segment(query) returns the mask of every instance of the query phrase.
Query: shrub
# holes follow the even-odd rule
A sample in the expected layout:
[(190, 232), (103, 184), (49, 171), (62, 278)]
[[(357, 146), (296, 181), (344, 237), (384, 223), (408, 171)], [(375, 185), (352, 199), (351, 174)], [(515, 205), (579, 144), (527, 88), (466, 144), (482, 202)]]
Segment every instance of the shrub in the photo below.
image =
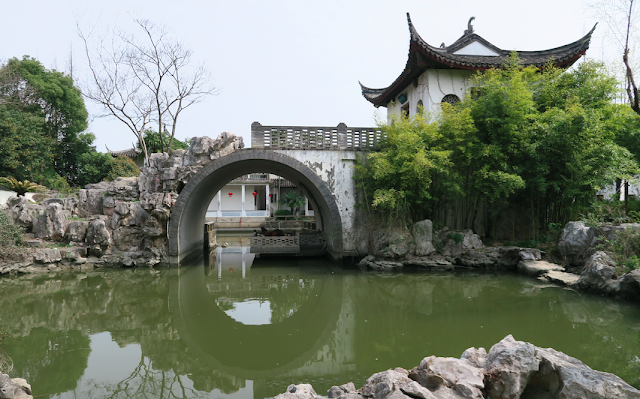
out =
[(275, 213), (276, 216), (291, 215), (292, 215), (291, 211), (289, 210), (283, 209), (279, 209), (281, 210), (276, 210)]
[(13, 223), (4, 210), (0, 210), (0, 260), (16, 260), (22, 257), (24, 250), (20, 247), (23, 242), (22, 233), (23, 232), (21, 228)]
[(124, 156), (119, 156), (114, 158), (111, 162), (111, 169), (104, 180), (108, 181), (112, 181), (119, 177), (128, 177), (137, 176), (140, 174), (140, 170), (133, 160), (128, 157)]
[(617, 232), (613, 240), (605, 240), (599, 245), (599, 249), (601, 249), (608, 253), (616, 265), (617, 272), (621, 274), (638, 268), (640, 260), (640, 230), (628, 228)]
[(451, 232), (447, 234), (447, 238), (452, 240), (457, 244), (461, 243), (463, 241), (464, 237), (461, 233), (453, 232)]

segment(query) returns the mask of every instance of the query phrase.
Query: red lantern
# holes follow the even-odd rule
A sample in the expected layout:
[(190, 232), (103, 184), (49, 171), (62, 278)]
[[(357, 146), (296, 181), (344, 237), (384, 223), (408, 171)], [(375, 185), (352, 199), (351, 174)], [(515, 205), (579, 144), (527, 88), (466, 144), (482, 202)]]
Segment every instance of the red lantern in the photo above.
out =
[(254, 197), (257, 195), (257, 192), (253, 191), (255, 192), (252, 193)]
[(231, 192), (228, 193), (229, 197), (230, 197), (234, 194)]
[(269, 197), (273, 196), (271, 195), (273, 194), (269, 194)]

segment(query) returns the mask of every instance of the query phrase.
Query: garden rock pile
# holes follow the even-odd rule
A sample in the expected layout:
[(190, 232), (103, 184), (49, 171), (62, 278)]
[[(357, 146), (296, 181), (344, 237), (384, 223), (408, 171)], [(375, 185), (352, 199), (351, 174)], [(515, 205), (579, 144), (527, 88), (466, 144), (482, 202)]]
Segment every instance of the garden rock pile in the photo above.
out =
[(181, 190), (191, 177), (210, 161), (244, 147), (242, 137), (226, 132), (221, 134), (214, 140), (208, 137), (194, 137), (188, 150), (176, 150), (170, 154), (152, 154), (149, 161), (150, 165), (142, 168), (139, 177), (118, 178), (112, 182), (103, 182), (88, 185), (78, 193), (78, 197), (45, 199), (37, 205), (22, 197), (12, 197), (7, 201), (8, 213), (11, 219), (33, 236), (26, 244), (36, 247), (33, 259), (27, 259), (23, 262), (0, 266), (0, 274), (20, 272), (30, 272), (55, 269), (59, 267), (84, 268), (103, 265), (120, 266), (149, 266), (168, 261), (167, 227), (171, 211)]
[(419, 365), (410, 370), (398, 368), (377, 373), (371, 376), (360, 389), (356, 390), (353, 383), (331, 387), (327, 392), (327, 396), (319, 396), (310, 384), (290, 385), (285, 393), (277, 395), (274, 399), (313, 399), (328, 398), (351, 399), (485, 399), (539, 398), (592, 399), (623, 399), (640, 398), (640, 392), (613, 374), (593, 370), (578, 360), (563, 353), (550, 348), (540, 348), (526, 342), (518, 341), (509, 335), (486, 352), (484, 348), (468, 348), (459, 359), (431, 356), (424, 358)]

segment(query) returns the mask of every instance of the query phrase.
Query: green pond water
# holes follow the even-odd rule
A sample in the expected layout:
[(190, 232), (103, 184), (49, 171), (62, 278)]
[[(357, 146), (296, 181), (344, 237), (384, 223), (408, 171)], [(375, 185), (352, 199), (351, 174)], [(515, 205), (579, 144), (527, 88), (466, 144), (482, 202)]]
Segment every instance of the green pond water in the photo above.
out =
[(575, 292), (522, 276), (487, 273), (423, 273), (383, 274), (344, 270), (321, 259), (257, 259), (245, 248), (223, 248), (201, 263), (172, 269), (118, 269), (0, 278), (0, 346), (15, 364), (11, 375), (27, 378), (37, 398), (264, 398), (283, 392), (290, 383), (310, 382), (321, 395), (331, 386), (353, 381), (359, 388), (370, 374), (394, 367), (412, 368), (428, 355), (459, 357), (469, 346), (489, 348), (508, 334), (541, 347), (552, 347), (577, 358), (593, 368), (617, 374), (636, 387), (640, 387), (640, 306)]

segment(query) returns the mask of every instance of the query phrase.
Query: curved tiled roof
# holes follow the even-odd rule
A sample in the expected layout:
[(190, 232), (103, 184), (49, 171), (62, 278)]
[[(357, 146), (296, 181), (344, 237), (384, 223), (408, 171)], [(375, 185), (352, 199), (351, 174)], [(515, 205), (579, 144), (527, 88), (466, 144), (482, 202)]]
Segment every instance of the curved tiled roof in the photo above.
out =
[(107, 148), (108, 153), (112, 155), (113, 157), (122, 156), (126, 156), (135, 159), (142, 151), (134, 147), (122, 150), (117, 151), (113, 151), (109, 149)]
[[(473, 32), (471, 28), (466, 31), (464, 35), (451, 45), (446, 47), (435, 47), (430, 45), (421, 38), (411, 21), (409, 13), (406, 13), (410, 32), (410, 45), (408, 58), (405, 68), (398, 78), (389, 87), (377, 89), (370, 88), (360, 84), (363, 96), (376, 106), (385, 106), (398, 95), (416, 78), (428, 69), (451, 69), (484, 70), (503, 66), (513, 51), (505, 50), (499, 48)], [(533, 66), (542, 67), (550, 61), (558, 68), (568, 68), (580, 58), (588, 49), (592, 34), (597, 26), (594, 26), (585, 36), (574, 42), (560, 47), (539, 51), (515, 51), (523, 66)], [(489, 55), (467, 55), (454, 53), (475, 42), (479, 43), (498, 55)]]

